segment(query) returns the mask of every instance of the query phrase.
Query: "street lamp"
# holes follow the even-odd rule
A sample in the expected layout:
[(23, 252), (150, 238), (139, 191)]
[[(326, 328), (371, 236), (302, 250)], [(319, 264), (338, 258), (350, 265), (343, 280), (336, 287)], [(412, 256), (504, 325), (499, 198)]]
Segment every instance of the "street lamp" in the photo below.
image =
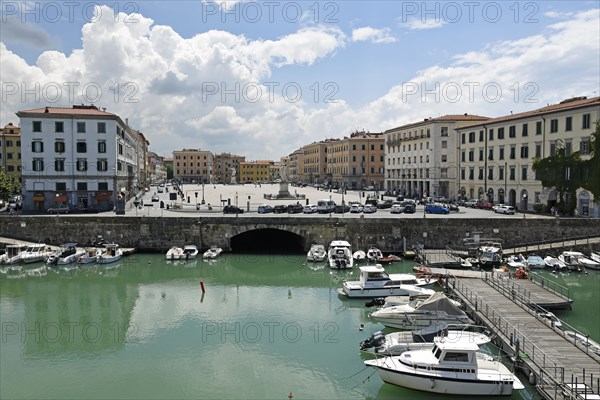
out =
[(205, 184), (203, 179), (202, 186), (202, 199), (201, 204), (204, 205), (205, 203), (204, 192)]

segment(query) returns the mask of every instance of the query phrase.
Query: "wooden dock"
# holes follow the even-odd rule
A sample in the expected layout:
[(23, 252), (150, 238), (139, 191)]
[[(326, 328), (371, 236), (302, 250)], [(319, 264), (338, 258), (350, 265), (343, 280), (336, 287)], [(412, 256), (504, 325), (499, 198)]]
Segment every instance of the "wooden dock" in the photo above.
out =
[[(453, 278), (449, 280), (449, 290), (464, 302), (467, 312), (476, 323), (485, 325), (497, 335), (497, 339), (504, 351), (512, 355), (517, 367), (521, 368), (531, 380), (535, 380), (536, 388), (545, 399), (597, 399), (596, 395), (600, 394), (600, 356), (591, 352), (589, 348), (575, 344), (562, 330), (551, 325), (530, 307), (534, 297), (541, 302), (546, 301), (546, 289), (534, 281), (524, 285), (525, 281), (517, 281), (518, 287), (513, 287), (512, 283), (487, 273), (483, 279), (462, 280)], [(574, 389), (586, 390), (586, 398)], [(575, 330), (569, 327), (562, 329)]]

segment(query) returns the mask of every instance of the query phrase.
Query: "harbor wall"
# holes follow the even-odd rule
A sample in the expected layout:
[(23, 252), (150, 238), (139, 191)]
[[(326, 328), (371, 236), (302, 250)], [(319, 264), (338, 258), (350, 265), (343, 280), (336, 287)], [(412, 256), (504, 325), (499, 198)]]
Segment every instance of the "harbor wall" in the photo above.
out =
[(163, 251), (173, 245), (196, 244), (203, 248), (207, 248), (214, 244), (230, 251), (231, 238), (243, 233), (260, 235), (261, 229), (275, 229), (297, 241), (306, 249), (313, 243), (328, 244), (331, 240), (346, 239), (356, 248), (378, 247), (386, 251), (401, 251), (404, 237), (409, 247), (419, 243), (430, 249), (459, 248), (464, 246), (464, 237), (475, 237), (499, 239), (505, 248), (596, 236), (600, 236), (600, 220), (583, 218), (531, 219), (497, 218), (478, 219), (458, 218), (393, 218), (330, 218), (319, 216), (302, 218), (286, 217), (235, 217), (231, 216), (189, 217), (144, 217), (64, 216), (58, 217), (14, 216), (0, 218), (0, 236), (55, 245), (72, 241), (83, 245), (91, 242), (99, 236), (119, 244), (123, 247), (133, 247), (141, 251)]

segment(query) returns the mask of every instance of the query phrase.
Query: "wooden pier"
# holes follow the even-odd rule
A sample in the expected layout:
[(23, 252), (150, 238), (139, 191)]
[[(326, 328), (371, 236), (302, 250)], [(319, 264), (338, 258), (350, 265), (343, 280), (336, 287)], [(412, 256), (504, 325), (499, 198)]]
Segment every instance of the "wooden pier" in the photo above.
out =
[(497, 340), (505, 352), (512, 355), (515, 365), (524, 371), (544, 399), (600, 399), (600, 356), (592, 352), (590, 348), (576, 343), (565, 334), (565, 330), (577, 331), (562, 324), (564, 330), (559, 329), (539, 315), (539, 309), (534, 304), (551, 302), (556, 305), (569, 304), (571, 300), (560, 294), (548, 289), (546, 282), (526, 281), (503, 279), (490, 273), (484, 273), (483, 279), (475, 279), (463, 280), (452, 277), (448, 278), (448, 289), (465, 304), (467, 312), (476, 323), (485, 325), (497, 335)]

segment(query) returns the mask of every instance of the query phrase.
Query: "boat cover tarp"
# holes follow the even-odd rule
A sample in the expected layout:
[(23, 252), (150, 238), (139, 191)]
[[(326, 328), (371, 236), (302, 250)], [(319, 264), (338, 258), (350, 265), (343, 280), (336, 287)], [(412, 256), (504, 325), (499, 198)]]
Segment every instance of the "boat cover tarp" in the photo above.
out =
[(437, 292), (428, 299), (422, 302), (415, 310), (430, 311), (444, 311), (450, 316), (457, 316), (464, 315), (464, 312), (451, 302), (444, 293)]

